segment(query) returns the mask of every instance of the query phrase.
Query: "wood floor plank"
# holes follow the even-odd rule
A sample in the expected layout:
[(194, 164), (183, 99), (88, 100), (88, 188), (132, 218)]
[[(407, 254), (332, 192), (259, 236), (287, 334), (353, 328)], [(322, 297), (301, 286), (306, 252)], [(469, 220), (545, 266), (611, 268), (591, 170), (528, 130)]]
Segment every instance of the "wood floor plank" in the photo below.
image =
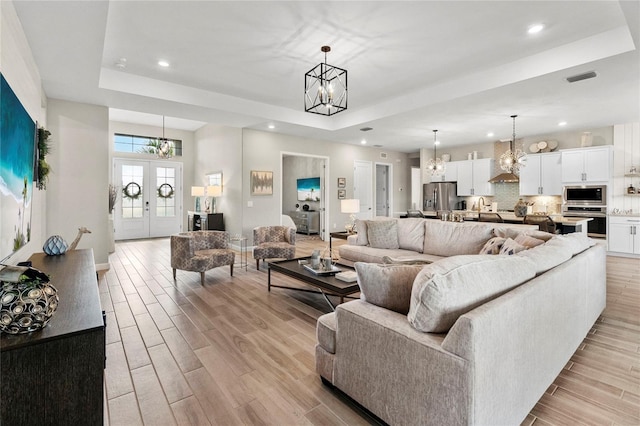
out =
[(194, 353), (177, 328), (171, 328), (162, 331), (162, 336), (175, 360), (183, 373), (185, 373), (202, 367), (202, 365)]
[(149, 354), (153, 362), (153, 366), (164, 391), (167, 400), (170, 404), (191, 396), (193, 394), (182, 373), (166, 345), (162, 344), (148, 349)]
[(144, 424), (149, 425), (175, 425), (176, 423), (171, 409), (165, 396), (158, 378), (155, 373), (153, 366), (148, 365), (131, 371), (132, 378), (134, 383), (137, 398)]
[(149, 314), (146, 312), (140, 315), (136, 315), (135, 318), (138, 328), (143, 339), (146, 347), (148, 348), (164, 343), (164, 341), (155, 323)]
[(192, 349), (197, 349), (211, 345), (207, 339), (190, 319), (184, 314), (171, 317), (172, 321), (177, 329), (179, 330), (182, 336), (191, 348)]
[(187, 380), (207, 418), (212, 424), (229, 425), (241, 424), (241, 420), (229, 403), (226, 396), (213, 378), (212, 378), (204, 367), (184, 374)]
[(135, 426), (144, 424), (138, 408), (138, 404), (135, 392), (132, 392), (115, 398), (109, 399), (108, 403), (109, 411), (109, 424), (113, 426)]
[(198, 400), (194, 395), (171, 404), (171, 408), (176, 419), (178, 425), (183, 426), (202, 426), (211, 425), (204, 412)]
[(123, 346), (127, 357), (127, 361), (131, 370), (139, 368), (143, 366), (151, 364), (151, 361), (148, 355), (147, 349), (145, 345), (139, 330), (137, 327), (127, 327), (120, 330), (121, 333)]
[(109, 399), (121, 396), (134, 391), (133, 385), (131, 379), (129, 369), (124, 350), (120, 341), (106, 345), (106, 360), (105, 379), (107, 391), (107, 397)]

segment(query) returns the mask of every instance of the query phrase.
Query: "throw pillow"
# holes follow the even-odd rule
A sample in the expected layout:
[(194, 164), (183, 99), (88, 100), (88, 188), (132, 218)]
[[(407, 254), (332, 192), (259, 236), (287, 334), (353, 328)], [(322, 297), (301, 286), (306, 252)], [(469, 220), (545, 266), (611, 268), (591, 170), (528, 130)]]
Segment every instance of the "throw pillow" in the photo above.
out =
[(528, 259), (518, 256), (463, 255), (446, 258), (424, 267), (416, 277), (413, 285), (408, 320), (414, 328), (422, 332), (445, 333), (450, 329), (460, 316), (522, 284), (535, 276), (535, 265)]
[(546, 242), (542, 240), (525, 234), (520, 234), (513, 240), (516, 242), (526, 247), (527, 248), (532, 248), (545, 243)]
[(552, 238), (553, 238), (555, 234), (553, 234), (546, 232), (538, 230), (531, 230), (523, 232), (524, 234), (544, 241), (548, 241)]
[(494, 255), (499, 254), (502, 246), (506, 239), (501, 237), (493, 237), (486, 243), (480, 251), (479, 254)]
[(525, 246), (520, 244), (511, 238), (507, 238), (500, 249), (499, 254), (502, 255), (512, 255), (524, 250), (527, 250)]
[(380, 221), (374, 220), (376, 221), (367, 221), (367, 237), (369, 241), (369, 246), (374, 248), (389, 249), (398, 249), (399, 247), (397, 228), (397, 224), (396, 220), (388, 220)]
[(369, 243), (367, 236), (367, 224), (365, 220), (355, 219), (355, 231), (357, 234), (356, 245), (361, 246), (367, 246)]
[(412, 287), (415, 278), (423, 267), (423, 265), (418, 266), (414, 265), (382, 265), (370, 263), (356, 262), (354, 266), (357, 272), (359, 285), (361, 290), (361, 298), (372, 304), (406, 315), (409, 311)]
[[(497, 227), (492, 230), (492, 235), (496, 237), (499, 237), (507, 239), (508, 238), (514, 239), (522, 232), (513, 228)], [(532, 232), (534, 231), (529, 231)]]

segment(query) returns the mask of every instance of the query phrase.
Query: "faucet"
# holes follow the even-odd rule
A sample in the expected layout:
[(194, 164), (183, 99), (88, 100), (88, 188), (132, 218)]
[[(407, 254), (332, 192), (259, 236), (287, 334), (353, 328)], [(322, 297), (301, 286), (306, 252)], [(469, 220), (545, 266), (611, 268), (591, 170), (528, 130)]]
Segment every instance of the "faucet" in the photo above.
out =
[[(483, 196), (479, 197), (477, 206), (478, 212), (481, 212), (485, 205), (485, 200)], [(482, 202), (482, 206), (481, 208), (481, 203), (479, 202)]]

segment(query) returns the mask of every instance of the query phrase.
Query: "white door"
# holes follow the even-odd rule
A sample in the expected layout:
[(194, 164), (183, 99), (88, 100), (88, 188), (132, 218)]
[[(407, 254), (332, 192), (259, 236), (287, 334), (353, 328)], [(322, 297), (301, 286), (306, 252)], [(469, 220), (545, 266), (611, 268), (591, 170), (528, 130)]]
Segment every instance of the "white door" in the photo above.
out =
[(373, 186), (373, 173), (372, 164), (370, 161), (354, 160), (354, 199), (358, 199), (360, 202), (360, 211), (356, 216), (360, 219), (372, 219), (373, 211), (373, 194), (372, 190)]
[(120, 197), (115, 207), (114, 214), (115, 240), (121, 240), (167, 236), (181, 231), (182, 215), (182, 164), (163, 161), (153, 161), (118, 159), (114, 159), (114, 184), (121, 188)]
[(376, 164), (376, 185), (375, 190), (376, 216), (389, 216), (390, 205), (389, 194), (389, 166), (381, 164)]

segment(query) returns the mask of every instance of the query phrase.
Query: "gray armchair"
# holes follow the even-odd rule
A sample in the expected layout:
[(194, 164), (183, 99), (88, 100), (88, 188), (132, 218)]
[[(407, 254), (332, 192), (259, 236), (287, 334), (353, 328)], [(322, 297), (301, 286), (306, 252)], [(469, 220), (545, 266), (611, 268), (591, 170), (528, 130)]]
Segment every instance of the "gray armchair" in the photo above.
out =
[(266, 226), (253, 228), (253, 241), (254, 247), (253, 252), (253, 256), (256, 261), (256, 268), (259, 269), (259, 264), (260, 260), (275, 258), (291, 259), (295, 257), (295, 243), (296, 229), (286, 226)]
[(201, 276), (201, 284), (204, 286), (205, 272), (216, 267), (230, 265), (230, 275), (233, 276), (233, 266), (235, 258), (235, 252), (228, 248), (229, 238), (228, 232), (224, 231), (193, 231), (173, 235), (170, 237), (171, 249), (171, 266), (173, 270), (173, 278), (176, 279), (176, 269), (188, 271), (200, 272)]

